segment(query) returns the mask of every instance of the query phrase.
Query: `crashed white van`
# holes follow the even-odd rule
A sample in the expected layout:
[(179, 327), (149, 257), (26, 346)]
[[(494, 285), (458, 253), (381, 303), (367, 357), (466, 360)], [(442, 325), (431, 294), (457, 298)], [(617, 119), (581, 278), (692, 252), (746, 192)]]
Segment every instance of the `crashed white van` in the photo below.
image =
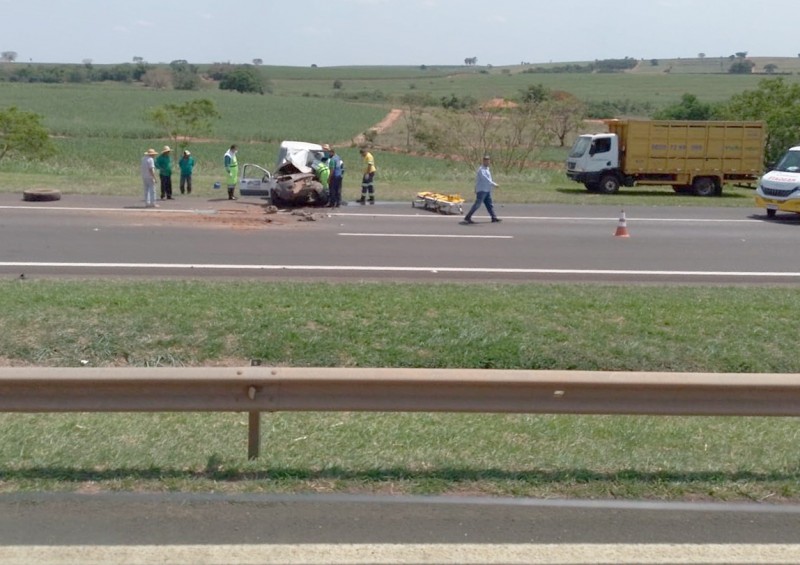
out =
[(280, 146), (275, 171), (271, 172), (261, 166), (249, 163), (244, 165), (239, 183), (240, 195), (245, 196), (266, 196), (277, 206), (325, 206), (329, 200), (328, 187), (323, 186), (315, 177), (314, 170), (325, 154), (321, 145), (312, 143), (296, 141), (283, 141)]
[(773, 169), (761, 177), (756, 191), (755, 202), (758, 207), (765, 208), (768, 217), (774, 217), (777, 211), (783, 211), (800, 213), (800, 146), (795, 146), (788, 150)]

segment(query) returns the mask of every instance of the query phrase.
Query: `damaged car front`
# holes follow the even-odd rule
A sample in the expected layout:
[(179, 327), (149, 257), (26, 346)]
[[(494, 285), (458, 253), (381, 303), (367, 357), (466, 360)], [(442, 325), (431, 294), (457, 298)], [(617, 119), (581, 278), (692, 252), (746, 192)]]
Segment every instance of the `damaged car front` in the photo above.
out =
[(292, 141), (285, 141), (280, 144), (275, 172), (271, 173), (256, 165), (248, 164), (244, 166), (239, 192), (244, 196), (254, 195), (261, 196), (268, 196), (273, 204), (280, 207), (297, 206), (325, 206), (329, 200), (328, 187), (322, 185), (316, 177), (315, 171), (325, 154), (321, 145), (306, 142)]

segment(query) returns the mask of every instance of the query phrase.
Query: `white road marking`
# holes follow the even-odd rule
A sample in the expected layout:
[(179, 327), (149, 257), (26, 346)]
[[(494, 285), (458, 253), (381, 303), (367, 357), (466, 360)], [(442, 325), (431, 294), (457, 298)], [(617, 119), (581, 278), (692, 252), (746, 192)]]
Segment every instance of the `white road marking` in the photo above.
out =
[[(626, 215), (626, 221), (645, 222), (690, 223), (765, 223), (760, 218), (733, 218), (729, 219), (697, 218), (652, 218)], [(611, 217), (538, 216), (510, 216), (502, 215), (502, 220), (524, 220), (547, 221), (576, 221), (619, 222), (619, 216)], [(395, 218), (400, 219), (419, 218), (442, 219), (456, 219), (460, 216), (427, 215), (413, 214), (369, 214), (347, 213), (332, 213), (331, 216), (357, 218)], [(477, 218), (488, 223), (488, 218)]]
[(513, 236), (491, 235), (460, 235), (438, 234), (409, 234), (387, 233), (347, 233), (343, 232), (338, 234), (339, 236), (360, 237), (387, 237), (410, 238), (450, 238), (459, 239), (463, 238), (470, 239), (513, 239)]
[(570, 269), (496, 268), (440, 267), (419, 267), (348, 265), (277, 265), (219, 264), (163, 263), (82, 263), (60, 262), (0, 262), (0, 267), (35, 267), (105, 269), (175, 269), (198, 270), (314, 271), (371, 272), (426, 272), (499, 274), (610, 275), (633, 275), (658, 277), (673, 276), (702, 277), (790, 278), (800, 278), (800, 272), (695, 271), (673, 270)]
[(311, 564), (437, 564), (446, 563), (471, 564), (590, 564), (598, 563), (637, 564), (657, 563), (662, 564), (784, 564), (800, 562), (800, 545), (792, 544), (305, 544), (291, 545), (275, 544), (271, 545), (171, 545), (119, 546), (14, 546), (0, 547), (0, 561), (5, 565), (26, 565), (32, 563), (43, 565), (87, 565), (111, 563), (124, 563), (128, 565), (148, 565), (155, 563), (166, 565), (200, 565), (226, 563), (230, 565)]

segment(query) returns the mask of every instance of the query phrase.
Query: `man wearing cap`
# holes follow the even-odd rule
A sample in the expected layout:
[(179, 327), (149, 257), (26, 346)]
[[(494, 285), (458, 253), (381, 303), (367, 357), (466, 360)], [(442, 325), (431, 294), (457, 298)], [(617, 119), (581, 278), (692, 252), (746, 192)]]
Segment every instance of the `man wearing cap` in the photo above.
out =
[(155, 168), (159, 171), (160, 183), (160, 194), (162, 201), (166, 196), (166, 199), (172, 199), (172, 186), (171, 181), (172, 169), (171, 150), (169, 146), (164, 146), (160, 155), (155, 160)]
[(153, 157), (159, 154), (152, 148), (146, 151), (141, 161), (141, 173), (144, 189), (145, 208), (149, 208), (158, 207), (155, 203), (155, 189), (156, 175), (154, 161)]
[(192, 189), (192, 175), (195, 162), (194, 158), (189, 150), (184, 150), (181, 159), (179, 160), (180, 176), (180, 185), (179, 185), (181, 194), (187, 193), (191, 195)]
[(477, 171), (475, 184), (476, 200), (466, 215), (461, 224), (475, 224), (472, 220), (472, 216), (483, 203), (490, 215), (492, 223), (496, 223), (501, 221), (496, 215), (493, 207), (492, 194), (494, 188), (498, 187), (498, 184), (493, 181), (490, 166), (490, 156), (487, 154), (483, 156), (482, 163)]

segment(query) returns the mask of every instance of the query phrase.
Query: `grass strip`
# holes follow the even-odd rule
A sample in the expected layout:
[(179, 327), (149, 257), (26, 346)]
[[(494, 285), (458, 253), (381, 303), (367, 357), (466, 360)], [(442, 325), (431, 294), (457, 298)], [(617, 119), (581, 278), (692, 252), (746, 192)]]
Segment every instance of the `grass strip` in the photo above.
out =
[[(25, 281), (0, 281), (0, 364), (51, 366), (183, 366), (248, 364), (253, 357), (273, 365), (754, 372), (800, 372), (800, 361), (794, 353), (799, 290), (793, 288), (617, 286), (566, 284), (348, 284), (164, 281)], [(631, 498), (797, 501), (799, 497), (798, 421), (790, 418), (694, 418), (670, 417), (428, 414), (289, 413), (264, 415), (262, 458), (246, 461), (247, 416), (239, 414), (0, 414), (0, 490), (119, 490), (259, 492), (356, 492)]]

